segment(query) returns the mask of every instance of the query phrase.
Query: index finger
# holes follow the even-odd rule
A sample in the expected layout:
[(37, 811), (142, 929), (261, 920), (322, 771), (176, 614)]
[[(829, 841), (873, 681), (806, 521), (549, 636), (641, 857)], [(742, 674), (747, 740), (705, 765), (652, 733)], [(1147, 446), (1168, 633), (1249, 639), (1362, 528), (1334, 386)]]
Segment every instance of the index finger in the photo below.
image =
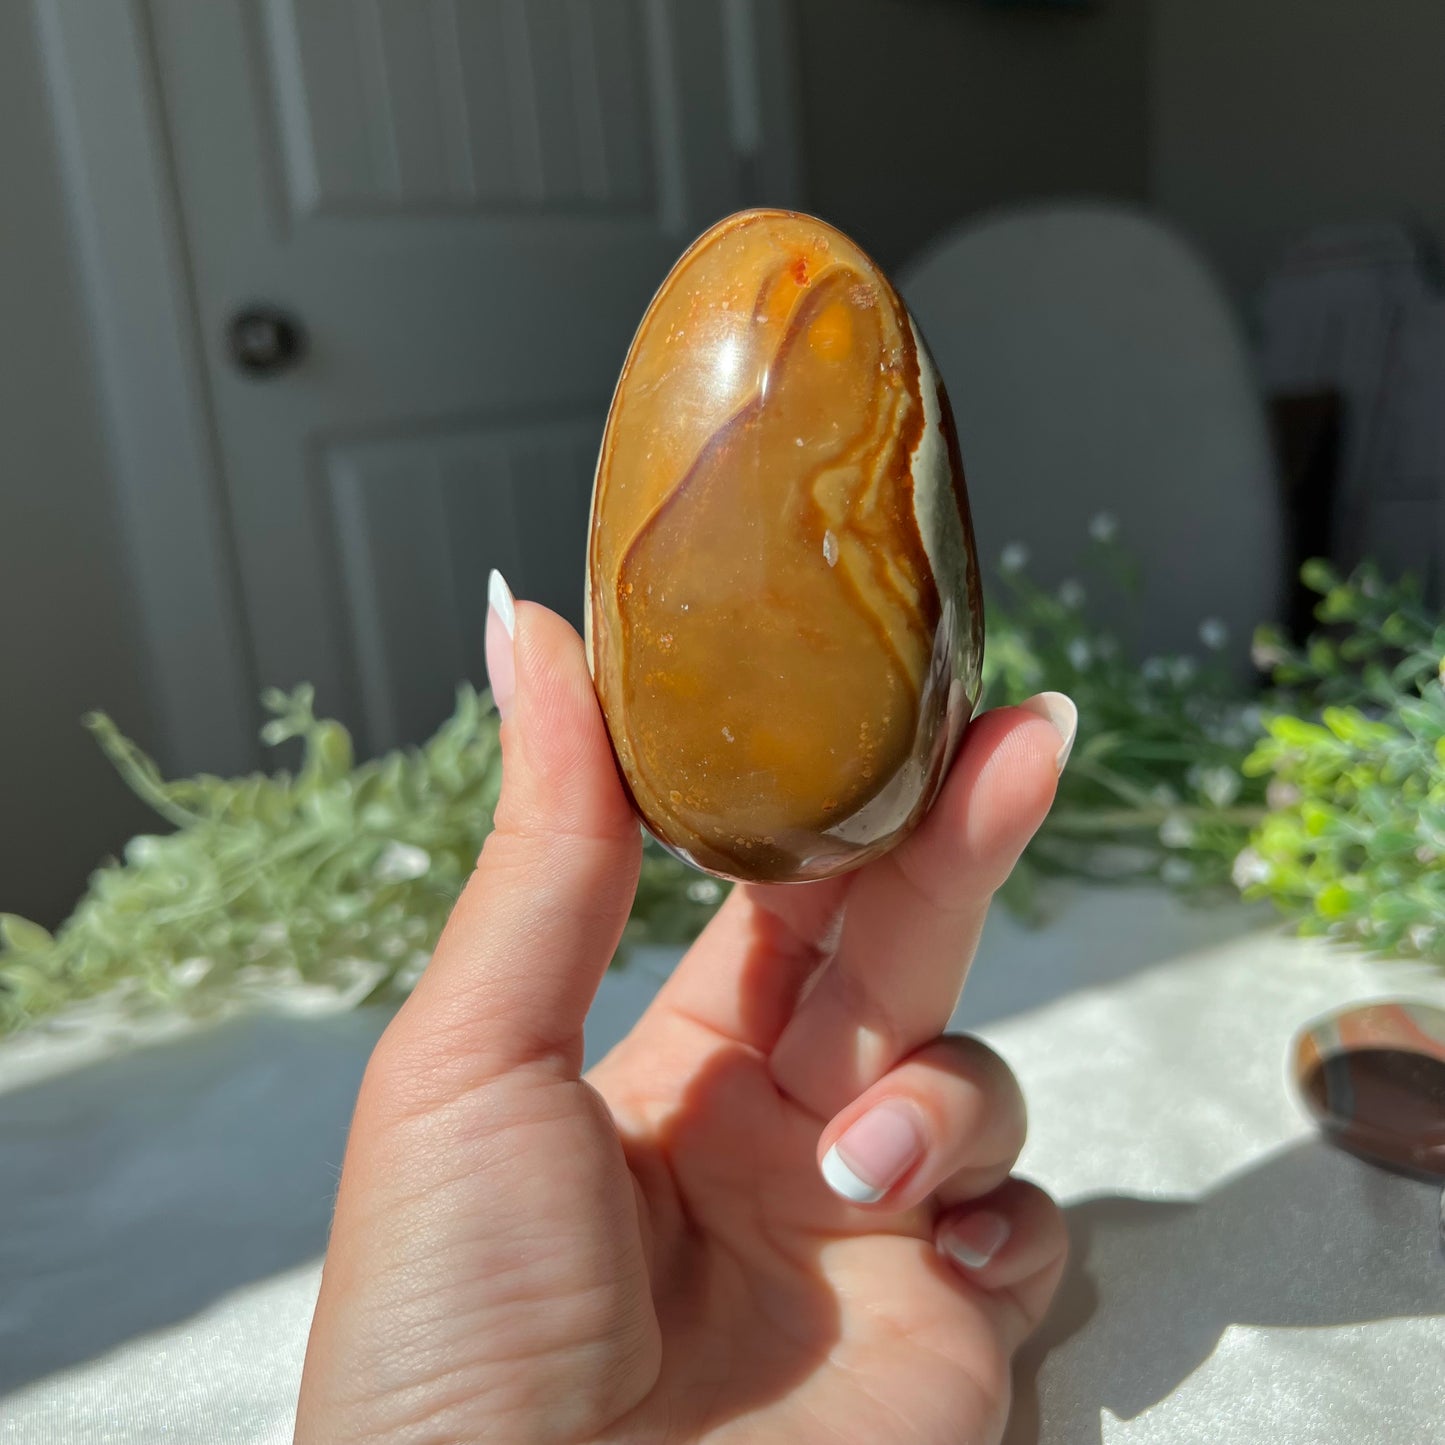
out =
[(1077, 711), (1064, 695), (1053, 693), (983, 715), (969, 729), (938, 802), (918, 830), (896, 850), (860, 871), (850, 890), (837, 955), (794, 1014), (771, 1056), (772, 1076), (784, 1091), (819, 1115), (832, 1116), (885, 1074), (897, 1061), (942, 1032), (957, 1003), (990, 902), (1047, 813), (1076, 727)]

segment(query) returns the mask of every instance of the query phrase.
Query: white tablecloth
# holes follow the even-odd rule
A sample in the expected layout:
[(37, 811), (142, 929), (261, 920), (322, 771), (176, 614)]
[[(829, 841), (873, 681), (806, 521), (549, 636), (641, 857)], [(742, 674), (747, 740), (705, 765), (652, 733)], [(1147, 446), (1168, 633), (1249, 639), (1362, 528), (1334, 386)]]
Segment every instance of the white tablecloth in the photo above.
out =
[[(1280, 937), (1243, 910), (1189, 912), (1154, 892), (1074, 893), (1050, 928), (1030, 933), (1002, 916), (993, 919), (955, 1024), (985, 1034), (1018, 1070), (1029, 1100), (1032, 1132), (1022, 1167), (1067, 1205), (1076, 1250), (1061, 1301), (1038, 1343), (1021, 1359), (1010, 1442), (1248, 1445), (1445, 1445), (1445, 1267), (1435, 1248), (1436, 1193), (1428, 1186), (1375, 1171), (1318, 1143), (1288, 1096), (1284, 1062), (1292, 1032), (1310, 1017), (1347, 1000), (1404, 993), (1445, 1003), (1445, 978), (1415, 965), (1367, 963)], [(219, 1445), (286, 1442), (350, 1101), (382, 1016), (363, 1012), (311, 1018), (258, 1016), (128, 1049), (98, 1037), (37, 1038), (0, 1047), (0, 1442)], [(594, 1057), (637, 1016), (671, 959), (649, 954), (606, 980), (588, 1034)]]

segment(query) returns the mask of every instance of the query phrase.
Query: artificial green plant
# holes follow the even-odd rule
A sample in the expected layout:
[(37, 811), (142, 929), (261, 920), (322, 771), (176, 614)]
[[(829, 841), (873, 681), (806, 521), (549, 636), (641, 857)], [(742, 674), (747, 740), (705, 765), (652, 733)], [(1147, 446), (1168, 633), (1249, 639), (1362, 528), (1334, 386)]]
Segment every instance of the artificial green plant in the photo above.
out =
[[(1081, 732), (1052, 813), (1005, 891), (1003, 901), (1024, 914), (1040, 912), (1040, 881), (1059, 874), (1109, 880), (1149, 877), (1192, 897), (1231, 892), (1272, 900), (1297, 927), (1370, 950), (1445, 961), (1445, 703), (1440, 674), (1445, 628), (1411, 581), (1388, 585), (1372, 567), (1342, 579), (1323, 563), (1310, 564), (1304, 578), (1320, 595), (1320, 631), (1302, 650), (1261, 629), (1254, 652), (1273, 684), (1256, 697), (1241, 692), (1220, 660), (1227, 639), (1219, 622), (1201, 622), (1199, 654), (1136, 660), (1121, 640), (1091, 623), (1079, 583), (1048, 590), (1030, 581), (1020, 548), (1007, 552), (988, 616), (984, 703), (1014, 702), (1045, 686), (1068, 691), (1080, 706)], [(356, 765), (342, 724), (315, 716), (310, 688), (265, 694), (267, 744), (301, 743), (299, 771), (171, 781), (101, 713), (86, 720), (107, 756), (171, 831), (133, 838), (121, 858), (99, 868), (73, 914), (54, 935), (17, 916), (0, 914), (0, 1033), (12, 1031), (91, 996), (116, 993), (128, 1005), (205, 1010), (288, 980), (325, 985), (361, 998), (400, 994), (417, 977), (490, 828), (501, 776), (496, 717), (487, 697), (463, 685), (453, 714), (427, 744)], [(682, 943), (695, 935), (726, 891), (649, 843), (625, 943)], [(1127, 587), (1132, 567), (1106, 516), (1092, 526), (1099, 575)]]

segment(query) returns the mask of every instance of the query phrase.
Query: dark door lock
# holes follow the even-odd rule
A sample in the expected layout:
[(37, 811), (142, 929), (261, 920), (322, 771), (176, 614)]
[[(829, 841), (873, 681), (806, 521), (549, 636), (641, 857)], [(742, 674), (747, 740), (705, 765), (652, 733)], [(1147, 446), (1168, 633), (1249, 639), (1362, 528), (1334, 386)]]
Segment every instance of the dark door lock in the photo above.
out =
[(293, 366), (303, 357), (306, 347), (305, 331), (297, 319), (278, 309), (265, 306), (252, 306), (237, 312), (227, 327), (227, 344), (232, 361), (246, 374), (258, 377), (272, 376)]

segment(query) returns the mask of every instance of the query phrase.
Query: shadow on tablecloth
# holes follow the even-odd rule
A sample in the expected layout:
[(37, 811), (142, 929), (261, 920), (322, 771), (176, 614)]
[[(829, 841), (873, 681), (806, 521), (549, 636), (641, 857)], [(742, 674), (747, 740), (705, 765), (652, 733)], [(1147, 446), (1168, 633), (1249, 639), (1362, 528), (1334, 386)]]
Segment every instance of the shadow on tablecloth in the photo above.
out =
[(1315, 1140), (1270, 1157), (1191, 1204), (1108, 1197), (1083, 1202), (1067, 1209), (1072, 1251), (1068, 1272), (1051, 1316), (1015, 1366), (1016, 1400), (1005, 1445), (1099, 1445), (1101, 1408), (1130, 1420), (1167, 1397), (1210, 1356), (1227, 1326), (1324, 1327), (1405, 1317), (1445, 1315), (1445, 1263), (1437, 1252), (1438, 1189), (1428, 1184), (1383, 1173)]
[[(0, 1394), (99, 1357), (130, 1340), (179, 1325), (242, 1286), (283, 1273), (324, 1253), (352, 1108), (367, 1059), (391, 1015), (385, 1007), (308, 1016), (257, 1012), (0, 1092)], [(607, 974), (587, 1024), (587, 1058), (592, 1063), (628, 1031), (673, 965), (675, 949), (640, 949), (627, 968)]]
[(264, 1016), (227, 1023), (157, 1047), (137, 1050), (0, 1096), (0, 1392), (99, 1356), (128, 1340), (187, 1319), (239, 1286), (280, 1273), (321, 1254), (325, 1247), (349, 1119), (366, 1059), (388, 1016), (382, 1009), (367, 1009), (317, 1020)]

